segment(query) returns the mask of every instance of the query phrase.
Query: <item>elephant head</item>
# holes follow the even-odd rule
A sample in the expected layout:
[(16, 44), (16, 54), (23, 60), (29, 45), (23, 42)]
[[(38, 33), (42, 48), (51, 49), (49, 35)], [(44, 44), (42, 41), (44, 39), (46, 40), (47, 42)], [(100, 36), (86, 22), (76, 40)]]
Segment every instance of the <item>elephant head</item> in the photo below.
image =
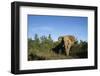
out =
[(70, 49), (76, 40), (76, 38), (74, 36), (70, 35), (65, 35), (67, 36), (62, 36), (58, 38), (58, 42), (61, 43), (63, 42), (63, 45), (61, 46), (65, 46), (64, 47), (65, 51), (64, 49), (66, 55), (69, 56)]

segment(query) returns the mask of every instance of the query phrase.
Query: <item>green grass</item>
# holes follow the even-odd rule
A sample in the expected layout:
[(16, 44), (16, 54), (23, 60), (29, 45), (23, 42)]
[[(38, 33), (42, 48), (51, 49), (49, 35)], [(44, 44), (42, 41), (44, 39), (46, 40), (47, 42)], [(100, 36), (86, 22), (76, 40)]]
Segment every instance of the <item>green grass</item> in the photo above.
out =
[(45, 51), (39, 50), (31, 50), (31, 54), (30, 52), (29, 57), (31, 56), (32, 57), (28, 59), (29, 61), (32, 60), (53, 60), (57, 59), (55, 60), (60, 59), (72, 59), (77, 57), (73, 56), (75, 57), (71, 56), (67, 56), (63, 54), (58, 54), (54, 52), (51, 50), (43, 50)]

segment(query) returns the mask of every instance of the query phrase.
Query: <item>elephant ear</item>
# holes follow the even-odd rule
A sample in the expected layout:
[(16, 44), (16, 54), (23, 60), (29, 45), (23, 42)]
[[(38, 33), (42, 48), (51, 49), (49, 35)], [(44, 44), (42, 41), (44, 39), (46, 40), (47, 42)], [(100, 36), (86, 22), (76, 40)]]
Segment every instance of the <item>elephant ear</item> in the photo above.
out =
[(75, 36), (69, 36), (69, 37), (72, 42), (76, 42), (77, 38), (76, 40)]
[(61, 42), (63, 38), (61, 35), (58, 39), (59, 42)]

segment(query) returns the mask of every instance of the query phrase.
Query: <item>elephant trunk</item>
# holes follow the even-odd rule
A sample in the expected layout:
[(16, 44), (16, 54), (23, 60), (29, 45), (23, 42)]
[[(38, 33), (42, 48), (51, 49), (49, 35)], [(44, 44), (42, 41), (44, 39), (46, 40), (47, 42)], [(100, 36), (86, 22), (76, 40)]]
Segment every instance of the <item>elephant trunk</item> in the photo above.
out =
[(71, 45), (70, 45), (68, 41), (64, 43), (65, 51), (66, 55), (69, 56), (69, 53)]

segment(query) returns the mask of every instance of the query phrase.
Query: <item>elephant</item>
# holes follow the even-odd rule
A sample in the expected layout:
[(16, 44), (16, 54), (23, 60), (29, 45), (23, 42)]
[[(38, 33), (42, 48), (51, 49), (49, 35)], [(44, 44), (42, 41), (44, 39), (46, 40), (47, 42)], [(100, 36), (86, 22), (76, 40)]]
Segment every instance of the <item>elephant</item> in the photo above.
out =
[(58, 42), (63, 45), (61, 46), (64, 47), (64, 51), (67, 56), (69, 56), (70, 50), (74, 43), (75, 43), (76, 39), (74, 36), (70, 35), (65, 35), (67, 36), (61, 36), (58, 38)]

